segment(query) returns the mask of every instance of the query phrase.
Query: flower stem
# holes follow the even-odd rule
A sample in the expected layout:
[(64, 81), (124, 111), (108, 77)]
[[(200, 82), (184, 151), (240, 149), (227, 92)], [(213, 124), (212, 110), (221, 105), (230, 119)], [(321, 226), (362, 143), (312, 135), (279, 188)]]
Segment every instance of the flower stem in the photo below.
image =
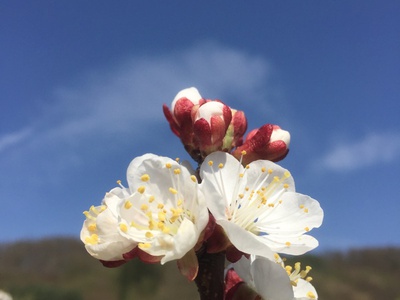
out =
[(224, 276), (225, 256), (223, 252), (210, 254), (203, 250), (197, 253), (199, 264), (199, 269), (198, 274), (195, 280), (201, 300), (222, 300), (224, 296)]

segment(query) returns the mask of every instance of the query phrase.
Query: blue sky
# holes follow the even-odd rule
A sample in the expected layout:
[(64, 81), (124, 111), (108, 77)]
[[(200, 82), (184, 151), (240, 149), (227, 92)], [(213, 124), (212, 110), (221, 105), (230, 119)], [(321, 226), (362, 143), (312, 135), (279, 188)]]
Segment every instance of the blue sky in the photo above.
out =
[(82, 211), (100, 202), (105, 192), (114, 187), (118, 179), (125, 180), (126, 168), (133, 157), (149, 152), (172, 157), (188, 158), (179, 141), (170, 131), (162, 112), (162, 103), (169, 104), (179, 90), (195, 85), (205, 98), (219, 98), (229, 105), (245, 112), (251, 129), (267, 123), (278, 124), (292, 134), (290, 155), (280, 164), (292, 171), (298, 191), (318, 199), (325, 212), (323, 227), (312, 232), (320, 241), (320, 251), (368, 246), (400, 245), (400, 186), (399, 181), (400, 159), (400, 1), (258, 1), (253, 3), (234, 1), (42, 1), (3, 1), (0, 6), (0, 242), (63, 235), (78, 236), (84, 218)]

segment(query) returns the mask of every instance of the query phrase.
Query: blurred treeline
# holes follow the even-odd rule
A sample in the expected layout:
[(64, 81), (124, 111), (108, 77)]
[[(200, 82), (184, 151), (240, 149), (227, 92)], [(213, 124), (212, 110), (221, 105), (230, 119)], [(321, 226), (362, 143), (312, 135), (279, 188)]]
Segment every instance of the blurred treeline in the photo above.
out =
[[(55, 238), (36, 241), (23, 241), (10, 244), (0, 245), (0, 288), (12, 294), (14, 300), (105, 300), (152, 299), (198, 299), (195, 284), (187, 281), (178, 271), (175, 262), (170, 262), (163, 266), (144, 264), (136, 259), (118, 268), (109, 269), (104, 267), (87, 253), (80, 241), (68, 238)], [(390, 248), (381, 249), (362, 249), (345, 252), (334, 252), (321, 255), (307, 255), (296, 258), (288, 258), (287, 263), (292, 264), (297, 261), (301, 262), (303, 267), (309, 264), (313, 268), (310, 274), (314, 279), (313, 283), (319, 294), (319, 299), (326, 300), (334, 299), (357, 300), (374, 300), (379, 299), (400, 300), (400, 249)]]

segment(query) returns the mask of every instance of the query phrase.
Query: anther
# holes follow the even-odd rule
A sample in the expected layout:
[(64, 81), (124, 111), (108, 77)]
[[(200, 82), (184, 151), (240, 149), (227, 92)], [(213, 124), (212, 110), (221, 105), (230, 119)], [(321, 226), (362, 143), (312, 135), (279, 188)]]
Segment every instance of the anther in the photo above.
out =
[(145, 182), (149, 181), (150, 177), (148, 174), (145, 174), (141, 176), (141, 180), (144, 182)]
[(128, 229), (126, 224), (122, 223), (119, 225), (119, 226), (122, 232), (123, 231), (125, 233), (126, 233)]
[(127, 200), (124, 205), (124, 208), (127, 209), (131, 208), (132, 207), (132, 203), (128, 200)]
[(174, 195), (178, 193), (179, 192), (175, 189), (171, 187), (170, 186), (169, 191), (170, 193), (174, 194)]

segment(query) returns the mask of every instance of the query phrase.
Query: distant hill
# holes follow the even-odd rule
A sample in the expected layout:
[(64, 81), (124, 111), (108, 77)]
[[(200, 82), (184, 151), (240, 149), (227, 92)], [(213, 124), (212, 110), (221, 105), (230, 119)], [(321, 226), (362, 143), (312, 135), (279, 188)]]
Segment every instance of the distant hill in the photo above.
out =
[[(14, 300), (98, 300), (159, 299), (163, 300), (178, 299), (198, 299), (195, 285), (187, 281), (178, 271), (174, 262), (169, 263), (164, 266), (144, 264), (135, 260), (121, 267), (113, 269), (105, 268), (88, 254), (80, 241), (69, 238), (55, 238), (36, 241), (24, 241), (0, 245), (0, 289), (5, 290), (13, 295)], [(379, 299), (392, 300), (400, 300), (400, 249), (392, 248), (382, 249), (361, 249), (345, 252), (334, 252), (322, 255), (305, 255), (297, 259), (288, 258), (289, 265), (299, 260), (303, 266), (309, 265), (313, 268), (310, 275), (314, 278), (313, 282), (319, 294), (319, 299), (326, 300), (375, 300)]]

